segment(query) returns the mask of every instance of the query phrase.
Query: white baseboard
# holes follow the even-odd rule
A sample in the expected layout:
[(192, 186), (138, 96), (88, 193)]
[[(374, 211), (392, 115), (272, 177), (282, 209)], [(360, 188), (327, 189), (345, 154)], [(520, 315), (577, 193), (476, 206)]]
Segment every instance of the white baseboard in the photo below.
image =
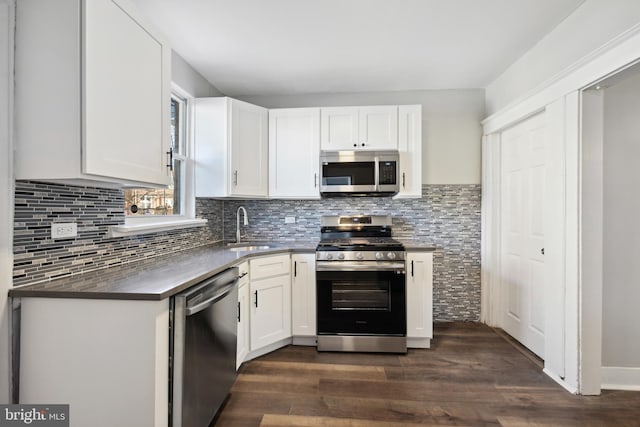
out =
[(543, 371), (546, 375), (552, 379), (564, 388), (564, 389), (573, 394), (578, 394), (578, 388), (574, 387), (569, 384), (556, 374), (551, 371), (547, 370), (549, 369), (544, 368)]
[(417, 338), (407, 337), (407, 347), (410, 348), (430, 348), (430, 343), (431, 339), (429, 338)]
[(623, 390), (640, 391), (640, 368), (624, 367), (601, 367), (602, 379), (602, 389), (615, 390)]
[(293, 340), (292, 344), (294, 345), (305, 346), (313, 346), (313, 347), (317, 346), (317, 338), (314, 334), (314, 336), (293, 336)]
[(293, 338), (289, 337), (276, 342), (266, 346), (250, 352), (244, 360), (243, 362), (245, 362), (256, 358), (286, 346), (292, 344), (292, 339)]

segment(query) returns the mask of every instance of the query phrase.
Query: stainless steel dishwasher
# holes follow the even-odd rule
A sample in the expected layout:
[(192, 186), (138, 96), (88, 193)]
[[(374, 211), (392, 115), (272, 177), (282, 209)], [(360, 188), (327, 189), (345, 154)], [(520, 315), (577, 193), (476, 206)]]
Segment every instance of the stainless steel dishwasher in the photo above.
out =
[(172, 427), (208, 427), (225, 401), (236, 378), (236, 363), (238, 296), (237, 282), (239, 274), (237, 266), (222, 272), (194, 286), (172, 298), (172, 313), (170, 325), (170, 383), (169, 392), (170, 422)]

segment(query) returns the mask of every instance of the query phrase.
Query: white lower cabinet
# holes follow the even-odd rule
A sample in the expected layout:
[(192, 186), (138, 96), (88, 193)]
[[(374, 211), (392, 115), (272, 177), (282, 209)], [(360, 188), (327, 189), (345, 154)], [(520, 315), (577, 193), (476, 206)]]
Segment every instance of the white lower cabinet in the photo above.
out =
[(21, 297), (20, 352), (20, 375), (19, 379), (20, 403), (69, 403), (71, 410), (70, 427), (166, 427), (169, 423), (168, 412), (169, 332), (169, 298), (158, 301)]
[(291, 256), (287, 255), (277, 255), (257, 258), (249, 260), (250, 272), (250, 299), (251, 303), (250, 314), (250, 347), (251, 353), (255, 351), (291, 337)]
[(432, 303), (433, 299), (432, 294), (433, 281), (432, 277), (433, 273), (433, 252), (407, 252), (406, 264), (407, 268), (406, 288), (407, 308), (407, 341), (408, 347), (417, 348), (430, 348), (430, 341), (433, 336), (433, 314)]
[(237, 349), (236, 368), (238, 368), (246, 358), (249, 352), (250, 337), (249, 326), (250, 325), (249, 318), (250, 292), (249, 278), (248, 274), (249, 270), (248, 262), (244, 262), (238, 266), (240, 277), (238, 284), (238, 311), (237, 318), (238, 322), (237, 329)]
[(309, 254), (298, 254), (292, 255), (292, 269), (293, 273), (292, 282), (292, 335), (295, 337), (315, 337), (317, 335), (316, 328), (316, 288), (315, 265), (315, 253)]

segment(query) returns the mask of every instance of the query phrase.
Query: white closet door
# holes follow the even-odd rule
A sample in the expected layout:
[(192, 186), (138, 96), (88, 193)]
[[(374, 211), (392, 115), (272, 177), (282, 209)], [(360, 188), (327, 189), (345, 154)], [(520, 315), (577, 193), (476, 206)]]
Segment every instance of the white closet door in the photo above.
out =
[(539, 356), (544, 359), (544, 327), (545, 323), (544, 282), (544, 209), (545, 169), (544, 152), (545, 122), (544, 114), (539, 114), (503, 132), (501, 136), (502, 161), (501, 166), (502, 189), (501, 214), (502, 221), (501, 228), (501, 275), (503, 282), (504, 298), (503, 329)]

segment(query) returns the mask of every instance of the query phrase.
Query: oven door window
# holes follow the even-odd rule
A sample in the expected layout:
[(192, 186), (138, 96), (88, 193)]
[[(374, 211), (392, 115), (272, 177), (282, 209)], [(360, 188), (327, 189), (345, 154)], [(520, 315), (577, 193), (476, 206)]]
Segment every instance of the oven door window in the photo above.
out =
[(387, 311), (391, 311), (391, 294), (390, 283), (387, 281), (373, 281), (369, 282), (365, 281), (337, 281), (331, 283), (331, 310), (358, 310)]

